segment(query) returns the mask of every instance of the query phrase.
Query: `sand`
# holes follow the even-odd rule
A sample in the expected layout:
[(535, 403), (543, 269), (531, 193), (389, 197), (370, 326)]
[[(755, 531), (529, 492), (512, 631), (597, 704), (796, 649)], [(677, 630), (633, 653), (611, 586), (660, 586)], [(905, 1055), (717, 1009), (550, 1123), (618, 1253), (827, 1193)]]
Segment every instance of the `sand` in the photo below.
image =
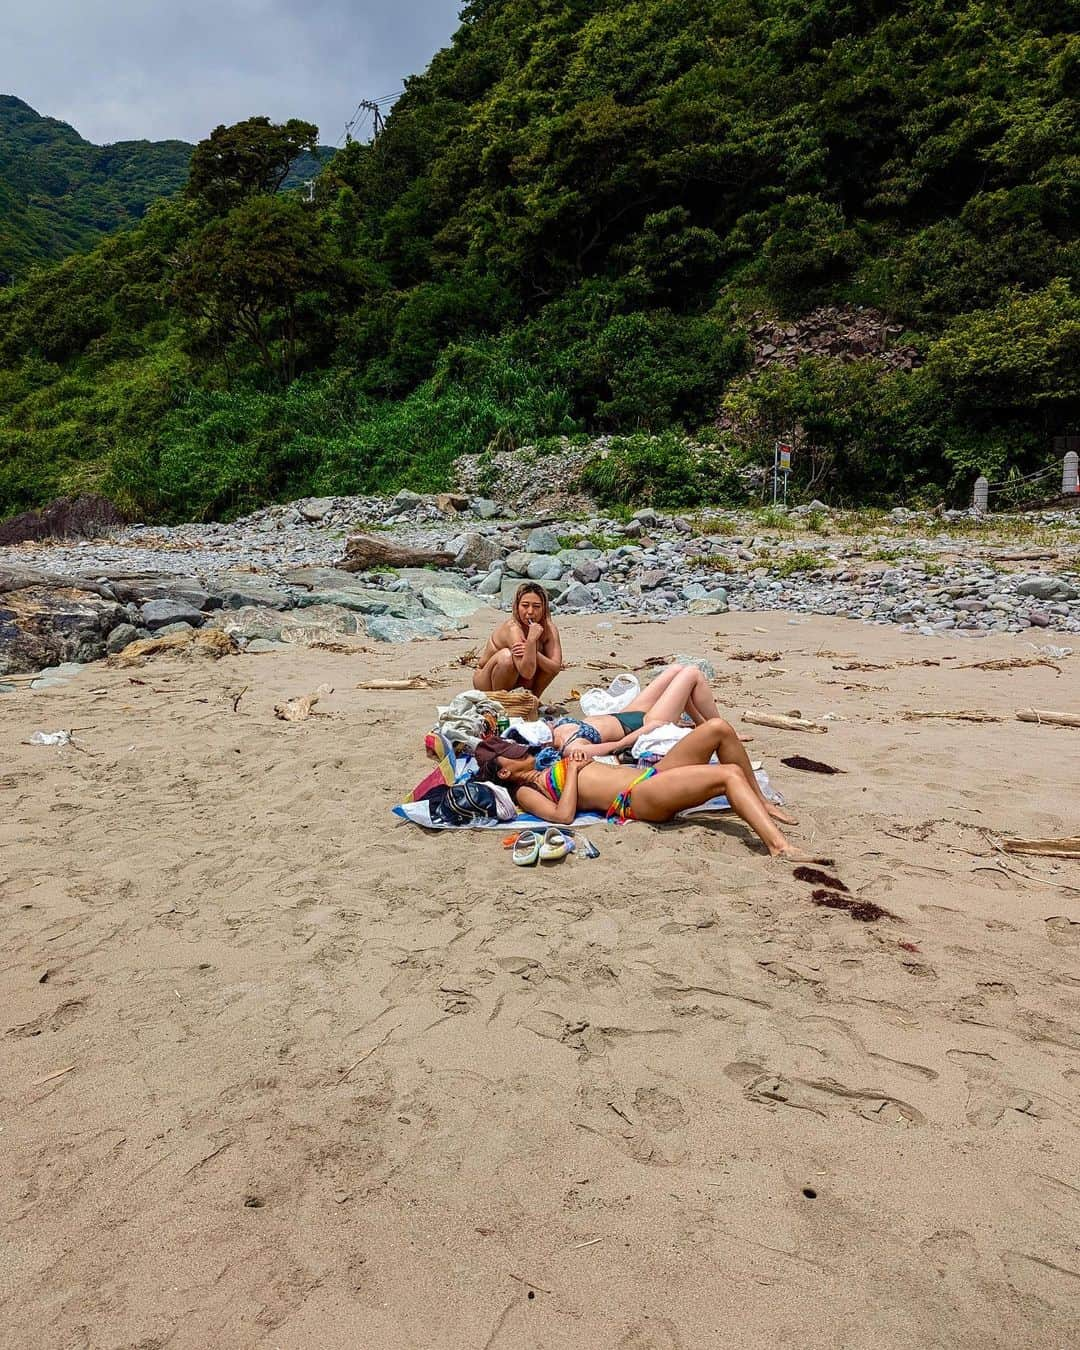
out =
[[(187, 663), (170, 657), (135, 671), (97, 666), (64, 688), (0, 697), (0, 903), (4, 934), (0, 1010), (0, 1342), (4, 1347), (544, 1350), (689, 1350), (701, 1347), (1065, 1347), (1080, 1339), (1080, 863), (1002, 856), (994, 838), (1076, 834), (1080, 732), (1013, 721), (1018, 706), (1075, 707), (1080, 653), (1053, 669), (963, 670), (964, 662), (1033, 654), (1021, 639), (933, 640), (851, 623), (750, 614), (660, 623), (565, 621), (563, 693), (651, 656), (687, 650), (715, 661), (717, 697), (737, 722), (745, 707), (834, 715), (827, 736), (756, 728), (752, 749), (801, 816), (792, 838), (829, 852), (851, 891), (897, 916), (871, 925), (811, 904), (811, 888), (769, 862), (735, 819), (592, 831), (602, 855), (531, 872), (512, 868), (498, 833), (427, 834), (388, 813), (426, 769), (421, 740), (435, 702), (467, 683), (453, 661), (476, 642), (485, 614), (461, 638), (346, 654), (308, 650)], [(308, 722), (276, 722), (273, 704), (327, 682), (335, 688)], [(361, 692), (361, 678), (428, 673), (439, 692)], [(901, 710), (983, 708), (1001, 722), (905, 721)], [(777, 761), (798, 752), (847, 769), (835, 778), (790, 771)], [(27, 746), (31, 731), (74, 727), (78, 750)], [(732, 661), (736, 650), (779, 651), (778, 662)]]

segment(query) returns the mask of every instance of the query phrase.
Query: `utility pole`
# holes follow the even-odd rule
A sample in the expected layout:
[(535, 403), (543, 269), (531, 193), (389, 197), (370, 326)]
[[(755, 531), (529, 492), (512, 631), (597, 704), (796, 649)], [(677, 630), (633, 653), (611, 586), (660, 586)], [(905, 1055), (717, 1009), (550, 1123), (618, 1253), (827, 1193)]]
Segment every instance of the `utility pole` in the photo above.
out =
[(372, 112), (373, 119), (373, 140), (377, 140), (385, 124), (380, 108), (377, 102), (370, 100), (361, 100), (357, 108)]

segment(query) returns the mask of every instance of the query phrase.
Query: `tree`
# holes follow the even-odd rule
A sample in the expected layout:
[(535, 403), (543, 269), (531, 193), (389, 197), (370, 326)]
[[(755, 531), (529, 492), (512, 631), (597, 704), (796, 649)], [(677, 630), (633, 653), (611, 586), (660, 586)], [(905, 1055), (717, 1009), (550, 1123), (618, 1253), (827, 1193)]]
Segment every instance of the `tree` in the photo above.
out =
[(315, 305), (303, 305), (304, 296), (333, 283), (336, 272), (335, 260), (323, 238), (314, 214), (293, 198), (260, 196), (251, 198), (201, 229), (178, 262), (172, 292), (186, 314), (204, 325), (204, 334), (224, 350), (239, 337), (253, 344), (263, 367), (287, 385), (296, 375), (298, 344), (320, 322)]
[(319, 129), (313, 124), (295, 118), (278, 125), (264, 116), (251, 118), (228, 127), (220, 125), (204, 140), (197, 145), (192, 155), (186, 195), (204, 200), (216, 214), (224, 214), (249, 197), (276, 193), (286, 179), (291, 163), (303, 152), (315, 153)]

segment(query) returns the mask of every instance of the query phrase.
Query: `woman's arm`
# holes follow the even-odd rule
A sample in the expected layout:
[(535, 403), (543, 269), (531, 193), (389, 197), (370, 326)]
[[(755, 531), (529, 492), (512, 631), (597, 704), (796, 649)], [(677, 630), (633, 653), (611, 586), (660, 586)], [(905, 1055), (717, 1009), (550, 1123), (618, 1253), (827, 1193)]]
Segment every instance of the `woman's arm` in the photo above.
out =
[(518, 804), (528, 812), (554, 824), (566, 825), (572, 823), (577, 813), (578, 785), (577, 780), (580, 761), (567, 760), (567, 776), (562, 795), (558, 803), (553, 803), (546, 794), (534, 788), (523, 787), (518, 790), (517, 796)]
[(561, 639), (557, 629), (553, 623), (549, 623), (550, 633), (546, 634), (541, 644), (538, 644), (537, 657), (537, 663), (544, 672), (551, 674), (558, 674), (564, 669)]

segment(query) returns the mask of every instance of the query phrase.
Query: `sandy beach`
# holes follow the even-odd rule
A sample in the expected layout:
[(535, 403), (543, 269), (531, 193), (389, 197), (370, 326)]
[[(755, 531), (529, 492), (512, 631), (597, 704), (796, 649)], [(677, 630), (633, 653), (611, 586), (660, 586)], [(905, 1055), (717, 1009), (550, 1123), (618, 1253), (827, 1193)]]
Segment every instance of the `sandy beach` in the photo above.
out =
[[(570, 618), (561, 625), (570, 668), (550, 691), (561, 697), (660, 655), (706, 656), (716, 668), (715, 694), (801, 820), (791, 838), (831, 856), (851, 892), (896, 916), (869, 925), (823, 907), (731, 817), (590, 831), (602, 855), (532, 870), (512, 868), (498, 832), (425, 833), (389, 813), (428, 768), (421, 743), (435, 707), (469, 682), (459, 663), (495, 616), (483, 611), (452, 640), (87, 668), (69, 686), (0, 696), (0, 899), (4, 933), (0, 1009), (0, 1345), (16, 1350), (241, 1350), (659, 1350), (1070, 1346), (1080, 1338), (1080, 863), (1001, 854), (998, 838), (1077, 834), (1080, 731), (1015, 721), (1021, 706), (1075, 710), (1080, 652), (1050, 665), (986, 671), (969, 664), (1036, 654), (1025, 637), (932, 638), (840, 620), (748, 613), (655, 622)], [(748, 707), (830, 718), (827, 736), (746, 726)], [(304, 723), (275, 721), (273, 704), (328, 682), (335, 690)], [(362, 692), (361, 679), (424, 673), (432, 690)], [(905, 719), (904, 711), (979, 709), (1001, 720)], [(798, 753), (847, 770), (828, 778), (781, 766)], [(74, 748), (26, 745), (34, 730), (75, 729)]]

